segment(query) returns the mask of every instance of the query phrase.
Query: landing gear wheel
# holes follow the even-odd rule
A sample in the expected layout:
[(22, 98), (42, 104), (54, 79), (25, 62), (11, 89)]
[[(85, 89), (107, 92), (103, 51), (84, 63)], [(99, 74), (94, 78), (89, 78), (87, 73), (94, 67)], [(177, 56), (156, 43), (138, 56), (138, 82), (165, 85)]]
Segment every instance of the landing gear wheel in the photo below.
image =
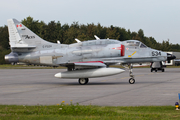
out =
[(135, 82), (134, 76), (133, 73), (133, 65), (131, 64), (129, 64), (129, 76), (132, 78), (129, 79), (129, 83), (132, 84), (136, 83)]
[(157, 69), (154, 71), (157, 72)]
[(89, 79), (87, 78), (79, 78), (79, 83), (80, 85), (84, 85), (88, 83)]
[(164, 72), (164, 69), (162, 69), (162, 72)]
[(153, 69), (151, 67), (151, 72), (153, 72)]
[(135, 79), (134, 78), (130, 78), (129, 81), (130, 84), (134, 84), (135, 83)]

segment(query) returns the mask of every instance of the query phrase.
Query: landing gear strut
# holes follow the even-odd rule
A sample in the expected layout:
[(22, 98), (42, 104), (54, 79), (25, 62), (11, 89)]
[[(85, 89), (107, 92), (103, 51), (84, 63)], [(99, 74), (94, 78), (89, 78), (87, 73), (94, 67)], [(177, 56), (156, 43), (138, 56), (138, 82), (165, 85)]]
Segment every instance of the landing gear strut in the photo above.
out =
[(136, 83), (135, 82), (134, 76), (133, 73), (133, 67), (131, 63), (129, 66), (129, 76), (132, 78), (129, 79), (129, 83), (132, 84)]
[(79, 78), (79, 83), (80, 85), (84, 85), (88, 83), (89, 79), (87, 78)]

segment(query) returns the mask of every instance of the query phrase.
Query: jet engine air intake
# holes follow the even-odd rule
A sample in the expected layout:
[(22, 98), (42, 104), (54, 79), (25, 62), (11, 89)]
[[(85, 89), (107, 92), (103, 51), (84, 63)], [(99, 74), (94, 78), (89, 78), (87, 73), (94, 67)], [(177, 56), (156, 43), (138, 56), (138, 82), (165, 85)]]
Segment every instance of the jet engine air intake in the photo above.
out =
[(176, 57), (176, 56), (172, 54), (167, 53), (167, 60), (169, 61), (177, 58)]
[(176, 56), (172, 54), (167, 53), (167, 60), (169, 64), (170, 62), (170, 60), (176, 59)]

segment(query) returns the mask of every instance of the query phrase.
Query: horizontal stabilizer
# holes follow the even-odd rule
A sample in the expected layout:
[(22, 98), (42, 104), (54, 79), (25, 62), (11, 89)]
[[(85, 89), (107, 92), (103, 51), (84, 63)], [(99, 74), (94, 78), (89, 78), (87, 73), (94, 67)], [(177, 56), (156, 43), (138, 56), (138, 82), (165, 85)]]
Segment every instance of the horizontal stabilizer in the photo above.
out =
[(16, 44), (11, 48), (36, 48), (36, 46), (30, 46), (27, 44)]

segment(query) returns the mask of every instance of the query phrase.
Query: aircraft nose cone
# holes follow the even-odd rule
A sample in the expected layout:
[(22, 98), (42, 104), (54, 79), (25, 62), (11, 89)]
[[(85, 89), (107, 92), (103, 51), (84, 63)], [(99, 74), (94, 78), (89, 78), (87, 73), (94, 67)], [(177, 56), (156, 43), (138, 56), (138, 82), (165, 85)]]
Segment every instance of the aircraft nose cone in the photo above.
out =
[(62, 77), (61, 73), (58, 73), (53, 76), (60, 78)]
[(174, 59), (176, 59), (176, 56), (172, 54), (167, 53), (167, 59), (168, 61)]

